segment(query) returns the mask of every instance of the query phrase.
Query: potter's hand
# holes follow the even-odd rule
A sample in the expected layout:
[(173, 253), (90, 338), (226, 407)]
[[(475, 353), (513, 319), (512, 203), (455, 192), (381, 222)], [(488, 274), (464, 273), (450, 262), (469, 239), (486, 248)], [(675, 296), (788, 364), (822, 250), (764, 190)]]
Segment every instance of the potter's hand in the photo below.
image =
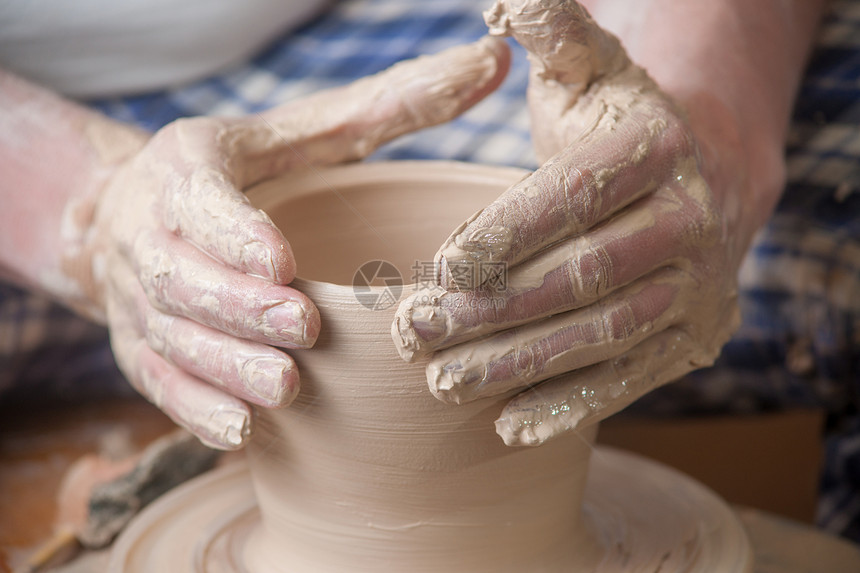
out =
[[(431, 391), (441, 400), (454, 403), (526, 389), (506, 405), (496, 428), (507, 444), (533, 445), (619, 410), (642, 394), (693, 369), (711, 364), (738, 323), (735, 283), (740, 258), (719, 205), (699, 170), (697, 143), (677, 108), (640, 67), (633, 65), (615, 37), (601, 30), (576, 2), (498, 1), (486, 15), (493, 32), (513, 35), (529, 52), (532, 70), (529, 92), (535, 146), (546, 163), (456, 230), (436, 254), (443, 292), (420, 292), (401, 303), (392, 332), (404, 358), (413, 359), (435, 351), (426, 370)], [(496, 263), (507, 267), (506, 282), (484, 279), (501, 270)]]
[(298, 392), (299, 378), (293, 359), (277, 348), (306, 348), (314, 345), (320, 326), (319, 312), (307, 297), (287, 285), (295, 275), (294, 259), (286, 239), (265, 214), (251, 206), (241, 191), (256, 182), (311, 164), (329, 164), (362, 158), (382, 143), (401, 134), (454, 117), (496, 87), (506, 71), (509, 56), (504, 42), (492, 38), (399, 65), (381, 74), (283, 106), (258, 116), (235, 119), (203, 118), (180, 120), (160, 130), (111, 178), (96, 204), (97, 215), (90, 231), (89, 252), (68, 253), (69, 266), (91, 263), (95, 306), (104, 309), (118, 363), (133, 385), (175, 420), (213, 447), (232, 449), (243, 446), (251, 433), (253, 417), (247, 402), (267, 407), (287, 405)]

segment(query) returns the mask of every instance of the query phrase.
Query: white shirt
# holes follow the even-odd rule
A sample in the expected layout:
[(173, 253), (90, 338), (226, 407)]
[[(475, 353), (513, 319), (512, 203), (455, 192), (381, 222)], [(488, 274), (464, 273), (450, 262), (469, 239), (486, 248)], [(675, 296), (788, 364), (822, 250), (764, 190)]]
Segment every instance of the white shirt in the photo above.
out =
[(325, 0), (0, 0), (0, 67), (70, 96), (89, 97), (134, 93), (163, 88), (205, 77), (248, 58), (276, 37), (306, 20), (325, 4)]

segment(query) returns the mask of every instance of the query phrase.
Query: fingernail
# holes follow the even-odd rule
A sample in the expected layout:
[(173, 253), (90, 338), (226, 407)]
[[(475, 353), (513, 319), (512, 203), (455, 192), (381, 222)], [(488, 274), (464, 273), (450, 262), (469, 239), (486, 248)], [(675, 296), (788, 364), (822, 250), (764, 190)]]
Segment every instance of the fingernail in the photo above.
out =
[(250, 270), (251, 274), (274, 281), (276, 278), (276, 273), (272, 251), (267, 245), (259, 241), (253, 241), (244, 245), (242, 249), (241, 262), (244, 267)]
[(392, 336), (399, 354), (405, 361), (410, 362), (424, 357), (432, 351), (434, 342), (444, 339), (450, 329), (450, 316), (441, 303), (441, 293), (434, 294), (428, 291), (421, 291), (404, 300), (399, 307), (392, 326)]
[(482, 264), (506, 260), (514, 239), (511, 229), (497, 225), (468, 229), (470, 221), (445, 242), (436, 255), (436, 260), (438, 272), (437, 283), (448, 290), (472, 290), (481, 285), (481, 268)]
[(201, 440), (208, 445), (219, 449), (232, 450), (240, 449), (248, 442), (253, 432), (252, 413), (250, 409), (243, 410), (228, 406), (220, 406), (207, 417), (202, 435), (198, 434)]
[(444, 290), (454, 292), (470, 291), (478, 287), (478, 275), (476, 271), (480, 263), (472, 259), (469, 254), (454, 247), (450, 247), (445, 250), (450, 254), (440, 256), (437, 262), (438, 275), (435, 282)]
[(470, 372), (458, 362), (450, 363), (433, 359), (426, 368), (427, 381), (431, 392), (437, 399), (450, 404), (461, 404), (477, 398), (476, 394), (472, 389), (473, 385), (469, 383), (474, 376), (469, 377)]
[(429, 388), (434, 395), (443, 402), (460, 404), (483, 398), (500, 395), (523, 387), (529, 384), (532, 377), (531, 371), (523, 371), (522, 375), (511, 375), (511, 365), (519, 352), (517, 345), (502, 341), (483, 340), (465, 347), (455, 346), (445, 350), (438, 351), (430, 360), (425, 370)]
[(513, 237), (512, 230), (507, 227), (498, 225), (492, 225), (487, 227), (479, 226), (469, 229), (465, 228), (454, 236), (440, 251), (443, 256), (455, 262), (467, 262), (471, 260), (485, 260), (496, 259), (510, 250)]
[(391, 329), (391, 335), (397, 351), (403, 361), (410, 363), (420, 357), (420, 345), (411, 326), (411, 321), (409, 317), (401, 315), (398, 311), (392, 322)]
[(507, 446), (532, 446), (539, 445), (540, 441), (535, 430), (535, 426), (540, 425), (540, 421), (516, 419), (515, 417), (504, 415), (495, 421), (496, 432), (502, 439)]
[(287, 379), (292, 370), (291, 366), (287, 361), (269, 357), (248, 360), (244, 365), (242, 375), (247, 384), (249, 390), (264, 401), (265, 405), (276, 407), (285, 406), (292, 402), (298, 391), (298, 385)]
[(510, 18), (507, 13), (506, 8), (502, 2), (496, 1), (491, 8), (487, 9), (483, 14), (484, 20), (488, 28), (488, 32), (495, 36), (505, 36), (510, 35)]
[(575, 399), (576, 393), (566, 398), (553, 394), (552, 390), (543, 392), (538, 388), (522, 393), (508, 403), (495, 423), (497, 433), (507, 445), (536, 446), (581, 427), (583, 420), (593, 412), (593, 407), (586, 401)]
[(300, 303), (292, 301), (288, 301), (269, 308), (264, 314), (265, 328), (265, 334), (270, 337), (301, 348), (309, 347), (313, 341), (307, 341), (306, 330), (307, 313)]

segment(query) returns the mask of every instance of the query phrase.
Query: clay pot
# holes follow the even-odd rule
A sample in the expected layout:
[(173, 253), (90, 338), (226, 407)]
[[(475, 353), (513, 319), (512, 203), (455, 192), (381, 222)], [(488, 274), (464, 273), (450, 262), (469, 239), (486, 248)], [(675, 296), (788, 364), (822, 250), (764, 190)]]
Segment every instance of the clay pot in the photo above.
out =
[[(322, 317), (322, 333), (313, 350), (291, 352), (301, 371), (302, 389), (294, 403), (281, 411), (258, 410), (257, 434), (248, 448), (248, 464), (231, 464), (182, 485), (145, 509), (115, 542), (108, 569), (110, 573), (174, 572), (179, 573), (575, 573), (601, 573), (671, 571), (690, 573), (750, 573), (753, 567), (750, 543), (734, 512), (709, 490), (677, 472), (637, 456), (591, 446), (596, 426), (555, 439), (537, 448), (505, 446), (493, 427), (507, 396), (453, 406), (438, 402), (428, 390), (423, 362), (408, 364), (399, 359), (389, 331), (398, 300), (410, 295), (436, 250), (450, 230), (525, 174), (518, 170), (432, 162), (402, 162), (354, 165), (304, 173), (260, 185), (248, 192), (253, 202), (268, 211), (293, 245), (301, 278), (293, 283), (316, 302)], [(366, 285), (377, 271), (403, 277), (403, 287)], [(388, 261), (395, 270), (375, 263), (370, 261)]]
[[(257, 433), (247, 453), (262, 520), (245, 547), (245, 563), (250, 571), (305, 573), (381, 571), (556, 572), (569, 570), (573, 563), (587, 564), (592, 545), (581, 526), (580, 511), (593, 432), (562, 437), (538, 448), (510, 448), (496, 435), (493, 423), (508, 397), (485, 399), (457, 407), (441, 403), (429, 393), (422, 362), (407, 364), (397, 354), (389, 331), (397, 303), (423, 281), (422, 268), (454, 227), (525, 175), (520, 170), (431, 162), (402, 162), (354, 165), (295, 175), (260, 185), (248, 193), (254, 203), (268, 212), (293, 246), (300, 278), (292, 284), (315, 301), (321, 312), (322, 330), (314, 349), (291, 352), (300, 369), (302, 390), (292, 406), (278, 411), (258, 411)], [(396, 267), (403, 286), (363, 286), (379, 266), (389, 276)], [(386, 261), (394, 267), (365, 264), (372, 261)]]

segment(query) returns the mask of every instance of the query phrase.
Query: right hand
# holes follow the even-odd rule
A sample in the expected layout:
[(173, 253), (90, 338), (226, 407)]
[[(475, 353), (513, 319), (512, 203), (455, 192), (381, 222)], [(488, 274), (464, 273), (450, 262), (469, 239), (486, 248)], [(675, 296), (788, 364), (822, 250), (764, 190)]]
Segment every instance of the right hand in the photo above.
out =
[[(739, 323), (736, 286), (739, 265), (755, 228), (733, 216), (730, 203), (752, 194), (740, 162), (729, 164), (728, 176), (705, 178), (705, 170), (714, 166), (713, 155), (700, 153), (700, 141), (713, 150), (715, 141), (697, 137), (678, 104), (629, 58), (616, 38), (603, 30), (575, 0), (498, 0), (487, 16), (497, 33), (510, 34), (527, 50), (531, 64), (529, 95), (533, 138), (542, 166), (462, 224), (445, 242), (436, 254), (441, 290), (420, 291), (400, 304), (392, 331), (399, 351), (407, 361), (432, 354), (425, 371), (431, 391), (440, 400), (457, 405), (485, 397), (516, 394), (503, 409), (495, 428), (508, 445), (537, 445), (607, 417), (653, 389), (712, 362)], [(482, 279), (480, 268), (504, 269), (503, 285), (457, 280), (457, 270)]]
[[(73, 248), (62, 255), (70, 276), (86, 277), (69, 287), (86, 293), (93, 315), (101, 314), (109, 326), (113, 349), (121, 369), (140, 392), (211, 447), (226, 449), (242, 448), (252, 433), (253, 415), (248, 403), (269, 407), (288, 405), (300, 388), (295, 362), (279, 348), (307, 348), (315, 344), (321, 321), (312, 301), (288, 285), (295, 275), (295, 262), (288, 243), (266, 214), (250, 205), (242, 191), (254, 183), (310, 165), (333, 164), (362, 158), (383, 143), (402, 134), (451, 119), (495, 89), (506, 72), (510, 55), (503, 41), (486, 39), (398, 65), (380, 74), (252, 116), (234, 119), (203, 117), (179, 120), (161, 129), (117, 168), (92, 206), (96, 214), (82, 231), (87, 238), (84, 249)], [(76, 204), (68, 207), (66, 220), (77, 221), (76, 214), (89, 206)]]

